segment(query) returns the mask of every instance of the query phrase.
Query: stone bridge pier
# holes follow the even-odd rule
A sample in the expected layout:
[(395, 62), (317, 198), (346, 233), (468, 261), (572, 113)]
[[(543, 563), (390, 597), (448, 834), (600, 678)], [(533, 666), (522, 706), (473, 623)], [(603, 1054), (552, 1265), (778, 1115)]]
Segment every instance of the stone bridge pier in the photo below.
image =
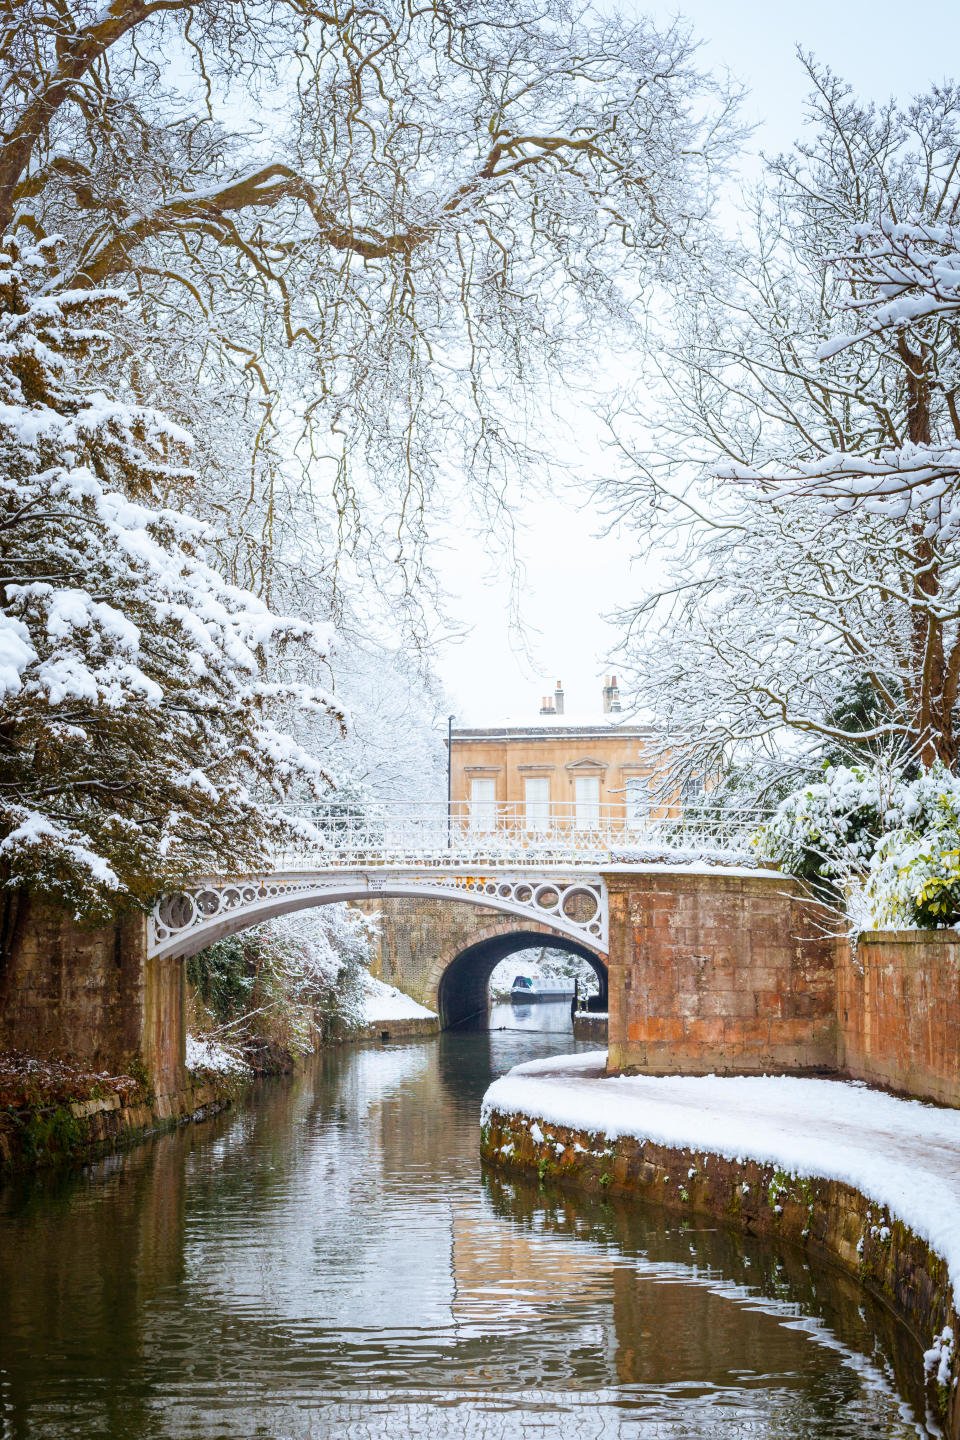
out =
[(381, 977), (439, 1014), (443, 1028), (452, 1028), (487, 1013), (489, 977), (498, 963), (512, 954), (545, 946), (581, 956), (592, 966), (598, 978), (605, 1009), (607, 992), (607, 956), (602, 950), (595, 950), (544, 925), (471, 903), (446, 900), (400, 897), (359, 903), (359, 908), (380, 918), (376, 966)]
[(836, 914), (809, 901), (800, 882), (774, 871), (654, 866), (618, 867), (604, 873), (610, 904), (610, 997), (608, 1069), (641, 1073), (738, 1074), (835, 1072), (839, 1067), (836, 966), (838, 947), (849, 947)]

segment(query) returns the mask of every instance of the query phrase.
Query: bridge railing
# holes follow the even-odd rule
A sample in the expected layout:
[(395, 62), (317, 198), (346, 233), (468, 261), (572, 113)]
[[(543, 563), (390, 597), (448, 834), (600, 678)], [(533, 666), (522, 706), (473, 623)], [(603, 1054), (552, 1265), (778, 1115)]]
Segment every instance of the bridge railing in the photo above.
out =
[(700, 858), (717, 863), (762, 863), (762, 856), (750, 841), (765, 816), (759, 811), (722, 809), (701, 803), (677, 813), (637, 814), (624, 805), (571, 805), (555, 803), (532, 809), (519, 804), (421, 803), (372, 803), (361, 805), (334, 801), (301, 807), (293, 813), (304, 825), (304, 839), (277, 857), (279, 865), (295, 869), (334, 864), (348, 868), (428, 865), (441, 867), (526, 865), (595, 865), (663, 860), (679, 863)]

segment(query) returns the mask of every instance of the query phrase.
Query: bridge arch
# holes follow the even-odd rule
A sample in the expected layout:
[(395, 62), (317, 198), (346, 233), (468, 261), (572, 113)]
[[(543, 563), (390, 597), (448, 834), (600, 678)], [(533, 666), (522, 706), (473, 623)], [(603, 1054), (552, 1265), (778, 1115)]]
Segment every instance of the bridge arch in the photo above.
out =
[(606, 1009), (607, 983), (606, 958), (579, 941), (539, 928), (520, 928), (497, 924), (491, 933), (460, 950), (445, 967), (437, 985), (437, 1007), (443, 1029), (456, 1028), (487, 1012), (489, 1003), (488, 988), (491, 974), (500, 961), (524, 950), (546, 946), (579, 956), (591, 965), (599, 981), (602, 1008)]
[(542, 868), (523, 869), (488, 871), (477, 875), (452, 870), (379, 872), (295, 871), (262, 876), (203, 880), (158, 900), (148, 921), (148, 955), (153, 959), (190, 957), (214, 942), (272, 918), (329, 903), (409, 897), (460, 902), (506, 913), (592, 948), (607, 949), (608, 913), (606, 885), (598, 875), (544, 873)]

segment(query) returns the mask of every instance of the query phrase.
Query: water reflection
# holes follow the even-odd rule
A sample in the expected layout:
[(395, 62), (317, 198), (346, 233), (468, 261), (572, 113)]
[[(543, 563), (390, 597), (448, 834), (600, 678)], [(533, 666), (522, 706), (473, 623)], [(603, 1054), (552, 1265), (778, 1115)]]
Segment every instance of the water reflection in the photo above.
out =
[(569, 1000), (557, 1003), (545, 1002), (522, 1004), (510, 1002), (495, 1002), (490, 1006), (489, 1025), (490, 1030), (518, 1030), (530, 1033), (534, 1032), (558, 1034), (571, 1032), (571, 1006)]
[(919, 1371), (919, 1353), (904, 1333), (845, 1278), (736, 1235), (478, 1174), (476, 1125), (479, 1099), (491, 1076), (522, 1058), (576, 1048), (568, 1035), (518, 1030), (443, 1037), (426, 1045), (356, 1050), (322, 1058), (310, 1074), (264, 1085), (254, 1106), (73, 1175), (23, 1182), (0, 1193), (0, 1437), (24, 1437), (327, 1437), (527, 1437), (765, 1437), (844, 1440), (916, 1434), (897, 1394)]

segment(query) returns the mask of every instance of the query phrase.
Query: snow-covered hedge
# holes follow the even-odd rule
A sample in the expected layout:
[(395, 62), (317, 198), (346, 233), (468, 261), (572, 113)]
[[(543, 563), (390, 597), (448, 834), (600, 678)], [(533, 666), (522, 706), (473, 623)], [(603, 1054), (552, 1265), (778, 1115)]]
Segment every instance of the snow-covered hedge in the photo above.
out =
[(771, 819), (757, 831), (753, 841), (755, 848), (787, 870), (813, 882), (827, 882), (829, 887), (843, 881), (850, 872), (866, 871), (900, 785), (896, 778), (880, 771), (840, 766), (826, 768), (822, 781), (812, 782), (784, 798)]
[(894, 826), (882, 836), (872, 857), (867, 888), (879, 924), (930, 927), (953, 925), (960, 919), (960, 780), (939, 765), (902, 789)]
[(845, 900), (861, 920), (873, 927), (935, 928), (960, 922), (960, 780), (939, 764), (908, 781), (880, 765), (872, 768), (829, 767), (821, 781), (806, 786), (787, 797), (754, 838), (754, 844), (785, 869), (808, 880), (823, 893)]

